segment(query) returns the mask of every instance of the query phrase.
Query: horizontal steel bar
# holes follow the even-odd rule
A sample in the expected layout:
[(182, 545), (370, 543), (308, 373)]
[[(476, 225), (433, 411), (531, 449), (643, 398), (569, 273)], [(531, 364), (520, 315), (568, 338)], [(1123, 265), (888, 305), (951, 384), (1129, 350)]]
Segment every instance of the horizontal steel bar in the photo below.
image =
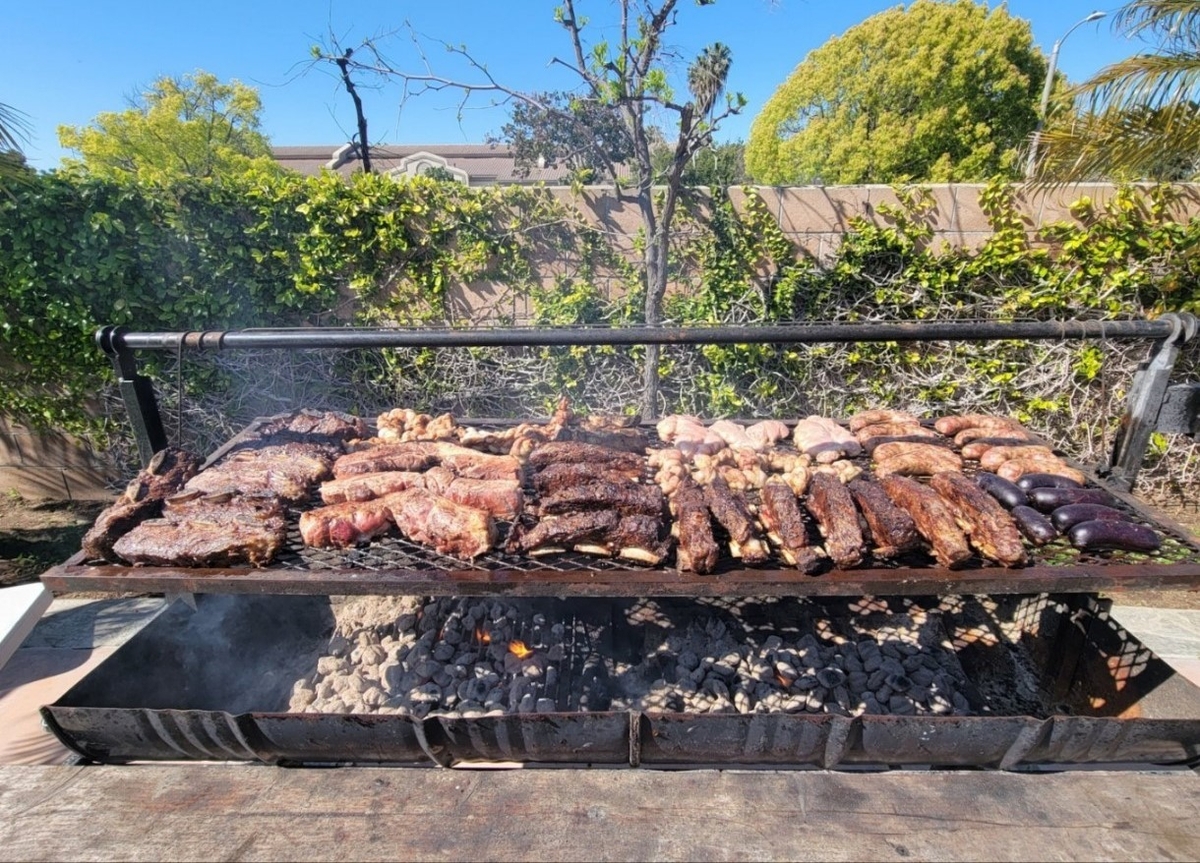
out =
[(120, 328), (105, 328), (96, 334), (98, 343), (105, 351), (198, 349), (203, 350), (418, 347), (474, 347), (679, 344), (847, 343), (901, 341), (978, 341), (1012, 339), (1045, 340), (1108, 339), (1165, 339), (1178, 332), (1178, 322), (1166, 317), (1155, 320), (1098, 321), (1094, 320), (999, 322), (828, 323), (761, 326), (697, 327), (399, 329), (369, 328), (309, 328), (187, 332), (130, 332)]

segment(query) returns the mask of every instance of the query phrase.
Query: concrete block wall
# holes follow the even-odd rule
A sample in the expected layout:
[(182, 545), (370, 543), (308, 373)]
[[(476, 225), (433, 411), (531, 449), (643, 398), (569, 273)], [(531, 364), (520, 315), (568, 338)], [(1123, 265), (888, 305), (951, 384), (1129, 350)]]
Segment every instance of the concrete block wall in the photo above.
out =
[(73, 437), (56, 433), (36, 432), (0, 417), (0, 495), (18, 495), (27, 500), (80, 500), (108, 500), (114, 497), (110, 485), (115, 479), (112, 470), (100, 456)]

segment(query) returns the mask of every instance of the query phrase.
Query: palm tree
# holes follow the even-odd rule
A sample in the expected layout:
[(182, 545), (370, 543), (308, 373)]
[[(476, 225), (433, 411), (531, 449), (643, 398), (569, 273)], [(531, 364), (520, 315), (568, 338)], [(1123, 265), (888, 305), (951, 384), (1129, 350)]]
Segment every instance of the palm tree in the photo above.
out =
[(29, 140), (30, 128), (29, 121), (24, 113), (4, 103), (0, 103), (0, 181), (21, 177), (26, 173), (20, 145)]
[(1116, 181), (1193, 179), (1200, 170), (1200, 0), (1131, 0), (1114, 15), (1113, 28), (1130, 37), (1139, 37), (1153, 43), (1155, 48), (1109, 66), (1071, 92), (1080, 108), (1079, 114), (1056, 128), (1052, 121), (1039, 140), (1044, 154), (1036, 170), (1037, 179), (1054, 183), (1108, 178)]
[(715, 105), (718, 97), (724, 89), (731, 64), (731, 52), (727, 45), (717, 42), (705, 48), (688, 69), (688, 88), (695, 101), (695, 110), (698, 117), (706, 117)]

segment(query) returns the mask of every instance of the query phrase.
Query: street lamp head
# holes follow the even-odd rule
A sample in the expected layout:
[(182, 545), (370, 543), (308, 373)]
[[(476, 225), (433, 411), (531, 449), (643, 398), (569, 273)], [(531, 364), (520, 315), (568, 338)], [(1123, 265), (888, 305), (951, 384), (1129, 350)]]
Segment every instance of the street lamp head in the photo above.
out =
[(1098, 10), (1092, 12), (1084, 19), (1084, 23), (1087, 23), (1098, 20), (1107, 16), (1107, 12)]

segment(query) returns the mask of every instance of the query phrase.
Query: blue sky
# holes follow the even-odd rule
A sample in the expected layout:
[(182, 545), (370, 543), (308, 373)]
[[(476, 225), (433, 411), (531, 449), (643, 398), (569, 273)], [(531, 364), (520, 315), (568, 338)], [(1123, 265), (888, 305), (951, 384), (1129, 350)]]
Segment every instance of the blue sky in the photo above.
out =
[[(34, 133), (25, 153), (35, 168), (53, 168), (62, 156), (55, 131), (60, 124), (85, 125), (100, 112), (125, 109), (131, 97), (159, 76), (184, 74), (199, 69), (258, 87), (263, 103), (263, 129), (275, 145), (338, 144), (348, 139), (355, 123), (351, 103), (335, 77), (308, 62), (310, 45), (330, 42), (331, 32), (344, 46), (399, 29), (406, 20), (426, 38), (429, 63), (441, 75), (459, 72), (437, 41), (466, 45), (500, 81), (519, 89), (569, 88), (570, 74), (550, 61), (568, 49), (565, 33), (553, 20), (554, 0), (442, 0), (435, 2), (312, 0), (107, 0), (6, 0), (0, 7), (5, 49), (0, 53), (0, 100), (27, 113)], [(756, 111), (808, 52), (872, 14), (900, 4), (883, 0), (723, 0), (702, 9), (685, 0), (670, 40), (686, 58), (711, 41), (722, 41), (732, 48), (730, 87), (748, 98), (746, 113), (723, 126), (723, 140), (745, 138)], [(477, 142), (504, 124), (506, 112), (477, 97), (459, 119), (458, 97), (425, 95), (402, 106), (398, 87), (363, 89), (372, 141), (395, 143)], [(1058, 68), (1076, 82), (1110, 63), (1142, 48), (1112, 33), (1111, 18), (1077, 28), (1062, 45)], [(1030, 20), (1035, 39), (1046, 54), (1069, 27), (1095, 9), (1112, 12), (1119, 4), (1093, 0), (1009, 0), (1009, 13)], [(413, 69), (420, 61), (406, 35), (396, 35), (383, 40), (396, 63)], [(612, 0), (578, 0), (576, 7), (599, 27), (611, 19)]]

